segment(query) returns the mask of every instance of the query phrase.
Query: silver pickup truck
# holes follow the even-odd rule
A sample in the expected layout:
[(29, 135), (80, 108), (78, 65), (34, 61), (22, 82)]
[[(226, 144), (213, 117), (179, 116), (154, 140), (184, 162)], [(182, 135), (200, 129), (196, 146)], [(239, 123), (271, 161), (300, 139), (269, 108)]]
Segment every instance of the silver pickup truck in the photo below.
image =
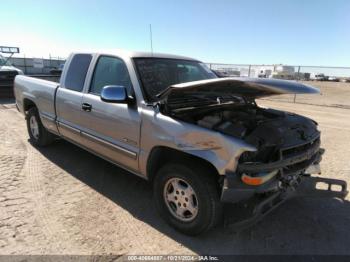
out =
[(15, 80), (15, 93), (17, 108), (25, 115), (31, 143), (38, 146), (47, 146), (59, 137), (67, 140), (153, 183), (155, 204), (163, 218), (176, 229), (187, 234), (199, 234), (211, 228), (222, 219), (224, 202), (243, 203), (255, 198), (253, 212), (240, 223), (255, 221), (280, 204), (300, 183), (304, 177), (312, 173), (320, 173), (319, 164), (323, 151), (320, 147), (320, 134), (315, 121), (299, 115), (260, 107), (256, 103), (256, 99), (280, 94), (301, 93), (318, 94), (319, 89), (297, 82), (268, 79), (234, 78), (218, 78), (204, 63), (191, 58), (164, 54), (119, 52), (115, 53), (73, 53), (65, 63), (60, 82), (56, 83), (18, 75)]

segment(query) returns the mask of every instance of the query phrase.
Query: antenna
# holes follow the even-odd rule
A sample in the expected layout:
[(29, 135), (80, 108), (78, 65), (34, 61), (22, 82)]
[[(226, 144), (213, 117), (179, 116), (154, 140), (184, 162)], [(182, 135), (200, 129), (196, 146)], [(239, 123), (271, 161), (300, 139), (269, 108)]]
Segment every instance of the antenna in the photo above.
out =
[(150, 36), (151, 51), (151, 52), (153, 56), (153, 48), (152, 33), (152, 26), (153, 25), (149, 24)]

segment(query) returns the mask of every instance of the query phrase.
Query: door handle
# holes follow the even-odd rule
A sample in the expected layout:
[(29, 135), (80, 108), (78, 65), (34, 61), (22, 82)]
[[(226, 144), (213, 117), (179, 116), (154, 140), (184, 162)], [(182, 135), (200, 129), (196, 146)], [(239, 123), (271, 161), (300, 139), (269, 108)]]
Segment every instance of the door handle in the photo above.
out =
[(92, 108), (92, 105), (87, 103), (83, 103), (82, 105), (82, 109), (87, 112), (90, 112)]

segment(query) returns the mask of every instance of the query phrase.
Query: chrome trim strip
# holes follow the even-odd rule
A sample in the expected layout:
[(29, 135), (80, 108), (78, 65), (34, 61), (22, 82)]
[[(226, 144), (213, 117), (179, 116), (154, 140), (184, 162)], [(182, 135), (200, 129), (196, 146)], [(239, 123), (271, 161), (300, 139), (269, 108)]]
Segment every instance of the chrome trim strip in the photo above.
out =
[(69, 125), (63, 123), (59, 121), (57, 121), (57, 123), (59, 127), (63, 127), (72, 131), (78, 134), (82, 133), (81, 132), (80, 130)]
[(82, 131), (81, 133), (82, 135), (87, 137), (88, 138), (96, 141), (101, 144), (111, 147), (114, 149), (118, 150), (119, 152), (124, 154), (134, 159), (138, 158), (137, 157), (137, 153), (134, 152), (119, 146), (115, 144), (109, 142), (105, 140), (101, 139), (97, 137)]
[(68, 138), (63, 138), (66, 140), (70, 142), (74, 145), (79, 147), (104, 160), (109, 162), (114, 165), (126, 170), (127, 171), (142, 178), (146, 180), (148, 180), (148, 177), (142, 174), (135, 170), (128, 168), (123, 165), (112, 160), (107, 157), (102, 155), (87, 147), (81, 144), (80, 144), (73, 140)]
[(54, 121), (55, 119), (47, 114), (46, 113), (42, 113), (40, 114), (41, 116), (42, 117), (50, 121)]

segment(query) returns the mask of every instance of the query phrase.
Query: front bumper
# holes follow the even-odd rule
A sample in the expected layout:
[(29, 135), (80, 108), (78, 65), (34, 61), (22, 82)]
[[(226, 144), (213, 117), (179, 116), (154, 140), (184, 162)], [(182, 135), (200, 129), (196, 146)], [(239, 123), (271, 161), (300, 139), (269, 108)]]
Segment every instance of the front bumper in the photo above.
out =
[[(316, 177), (311, 177), (310, 174), (320, 174), (320, 169), (319, 164), (325, 149), (320, 148), (320, 139), (317, 137), (302, 145), (281, 149), (279, 160), (270, 163), (248, 162), (242, 163), (238, 165), (236, 173), (230, 173), (226, 174), (223, 184), (221, 198), (222, 202), (236, 203), (243, 202), (244, 210), (240, 213), (249, 214), (244, 219), (240, 219), (233, 225), (236, 227), (244, 227), (256, 222), (269, 213), (297, 192), (297, 195), (320, 196), (344, 198), (348, 194), (346, 181)], [(279, 172), (264, 183), (254, 185), (243, 179), (247, 176), (251, 178), (267, 178), (269, 172), (275, 172)], [(327, 184), (325, 191), (317, 187), (318, 183)]]
[[(294, 188), (299, 185), (301, 177), (306, 174), (320, 174), (319, 163), (324, 150), (323, 149), (318, 151), (308, 160), (301, 165), (300, 164), (292, 169), (285, 170), (284, 166), (280, 166), (279, 169), (280, 173), (265, 183), (261, 185), (257, 186), (252, 185), (248, 185), (242, 182), (241, 176), (236, 173), (227, 173), (223, 183), (221, 198), (223, 202), (237, 203), (250, 198), (257, 194), (280, 191), (283, 188), (289, 187)], [(276, 163), (272, 163), (272, 166), (277, 167)], [(258, 172), (257, 170), (254, 172)]]
[[(332, 198), (336, 197), (344, 200), (348, 193), (347, 187), (347, 183), (341, 180), (307, 176), (303, 176), (301, 185), (296, 191), (291, 188), (286, 188), (267, 195), (263, 198), (252, 199), (248, 204), (246, 208), (251, 210), (246, 217), (229, 225), (231, 227), (235, 229), (243, 229), (252, 225), (256, 223), (262, 219), (268, 214), (279, 206), (288, 199), (294, 196), (313, 197), (323, 197)], [(317, 186), (318, 183), (322, 183), (327, 185), (327, 189), (319, 189)]]
[[(234, 203), (239, 202), (245, 199), (248, 199), (256, 194), (279, 191), (282, 188), (291, 187), (293, 188), (300, 183), (300, 177), (305, 174), (320, 174), (319, 164), (325, 149), (320, 148), (320, 140), (318, 136), (312, 140), (302, 145), (287, 148), (280, 150), (280, 160), (269, 163), (250, 162), (239, 164), (235, 173), (227, 173), (223, 184), (221, 200), (224, 202), (229, 202)], [(277, 175), (268, 180), (264, 183), (260, 185), (249, 185), (241, 181), (243, 174), (253, 177), (265, 176), (274, 171), (278, 171)]]
[(255, 194), (259, 194), (267, 192), (278, 191), (279, 189), (279, 182), (277, 179), (273, 179), (259, 186), (253, 186), (244, 184), (241, 180), (239, 175), (235, 173), (231, 173), (226, 175), (222, 189), (221, 198), (221, 202), (237, 203), (250, 198), (254, 196)]

